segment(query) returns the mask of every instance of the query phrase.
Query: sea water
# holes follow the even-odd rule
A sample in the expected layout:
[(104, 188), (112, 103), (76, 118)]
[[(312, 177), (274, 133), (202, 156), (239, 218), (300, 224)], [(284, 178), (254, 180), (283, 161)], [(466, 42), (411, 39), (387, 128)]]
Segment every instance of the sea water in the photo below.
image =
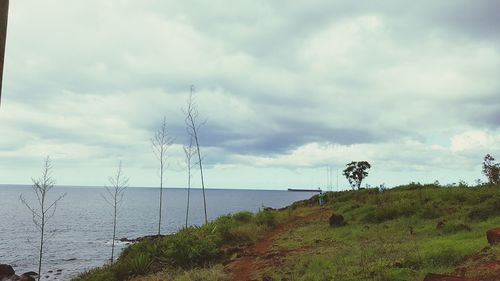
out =
[[(51, 190), (49, 199), (53, 199), (62, 194), (67, 194), (58, 204), (56, 212), (46, 225), (46, 237), (52, 236), (45, 245), (42, 272), (43, 280), (67, 280), (81, 272), (106, 263), (110, 259), (112, 236), (112, 209), (102, 197), (105, 191), (103, 187), (70, 187), (56, 186)], [(35, 203), (35, 196), (30, 186), (14, 185), (0, 185), (0, 263), (11, 264), (19, 275), (27, 271), (37, 271), (39, 242), (39, 233), (35, 227), (31, 213), (21, 202), (19, 198), (21, 194), (30, 202)], [(222, 215), (242, 211), (257, 211), (263, 207), (279, 208), (287, 206), (295, 201), (310, 198), (314, 193), (265, 190), (211, 189), (206, 189), (206, 196), (208, 219), (212, 220)], [(134, 238), (158, 233), (159, 188), (127, 188), (118, 214), (117, 229), (117, 238)], [(162, 234), (174, 232), (185, 226), (187, 195), (187, 189), (165, 188), (163, 191)], [(189, 225), (201, 225), (204, 221), (203, 198), (201, 189), (192, 189), (190, 198)], [(126, 246), (125, 243), (118, 243), (119, 250)]]

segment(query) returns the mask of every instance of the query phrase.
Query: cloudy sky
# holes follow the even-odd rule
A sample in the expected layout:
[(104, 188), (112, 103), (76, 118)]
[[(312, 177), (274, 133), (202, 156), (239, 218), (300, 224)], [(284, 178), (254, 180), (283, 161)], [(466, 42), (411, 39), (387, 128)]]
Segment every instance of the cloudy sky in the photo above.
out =
[[(196, 86), (195, 94), (201, 118), (207, 120), (200, 133), (208, 187), (284, 189), (290, 187), (317, 187), (326, 185), (326, 166), (341, 170), (348, 161), (367, 160), (373, 165), (366, 183), (394, 185), (412, 181), (452, 183), (462, 179), (471, 183), (481, 176), (481, 160), (487, 152), (500, 159), (500, 3), (496, 0), (472, 1), (465, 0), (360, 2), (323, 0), (293, 1), (273, 0), (210, 1), (130, 0), (18, 0), (11, 1), (0, 117), (0, 182), (25, 184), (39, 174), (44, 156), (50, 155), (54, 164), (54, 175), (60, 185), (103, 185), (121, 159), (133, 186), (155, 186), (158, 181), (156, 163), (149, 140), (165, 115), (175, 141), (169, 151), (170, 166), (167, 172), (167, 185), (181, 187), (186, 183), (182, 146), (187, 140), (181, 108), (185, 105), (191, 83)], [(340, 176), (341, 189), (347, 187), (347, 181)]]

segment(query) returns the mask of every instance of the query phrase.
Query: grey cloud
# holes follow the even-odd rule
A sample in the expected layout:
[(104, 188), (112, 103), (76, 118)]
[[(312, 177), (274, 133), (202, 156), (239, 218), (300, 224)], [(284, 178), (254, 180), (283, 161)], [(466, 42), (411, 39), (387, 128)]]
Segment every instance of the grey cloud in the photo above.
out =
[[(498, 50), (499, 2), (492, 0), (479, 3), (463, 0), (447, 0), (409, 3), (393, 0), (364, 3), (322, 0), (312, 1), (202, 1), (188, 2), (153, 0), (139, 3), (127, 1), (107, 2), (92, 0), (81, 2), (55, 1), (48, 3), (26, 0), (13, 2), (7, 50), (3, 104), (20, 103), (47, 119), (8, 121), (16, 130), (30, 132), (37, 138), (58, 144), (77, 143), (97, 147), (104, 157), (139, 153), (141, 147), (148, 154), (147, 141), (156, 129), (163, 115), (167, 116), (169, 127), (178, 145), (185, 142), (186, 134), (181, 111), (191, 83), (197, 85), (201, 118), (208, 118), (208, 124), (200, 130), (202, 144), (210, 153), (207, 161), (211, 166), (236, 160), (235, 155), (284, 155), (310, 142), (342, 144), (381, 144), (404, 139), (421, 140), (433, 132), (446, 129), (455, 132), (471, 127), (499, 129), (498, 96)], [(356, 19), (363, 16), (379, 16), (383, 25), (379, 30), (364, 30), (352, 38), (341, 35), (356, 33)], [(418, 162), (432, 161), (433, 155), (421, 156), (422, 151), (408, 151), (394, 161), (400, 163), (408, 159)], [(100, 123), (109, 118), (122, 125), (114, 131)], [(336, 53), (331, 49), (345, 42), (346, 48)], [(54, 119), (66, 121), (65, 125), (49, 123)], [(317, 51), (313, 43), (325, 47)], [(2, 148), (13, 151), (19, 146)]]

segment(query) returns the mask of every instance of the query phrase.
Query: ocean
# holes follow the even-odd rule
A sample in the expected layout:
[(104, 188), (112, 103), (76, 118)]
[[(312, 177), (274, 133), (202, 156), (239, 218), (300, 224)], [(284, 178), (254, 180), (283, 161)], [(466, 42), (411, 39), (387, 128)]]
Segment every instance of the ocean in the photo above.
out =
[[(68, 280), (83, 271), (105, 264), (110, 259), (112, 236), (112, 210), (102, 197), (104, 191), (104, 187), (71, 187), (57, 186), (52, 189), (50, 199), (66, 192), (66, 196), (61, 200), (52, 219), (48, 221), (46, 228), (49, 236), (53, 235), (46, 243), (42, 270), (43, 280)], [(32, 202), (35, 198), (30, 186), (16, 185), (0, 185), (0, 263), (12, 265), (18, 275), (28, 271), (37, 271), (39, 234), (33, 223), (30, 211), (18, 199), (21, 194)], [(210, 221), (222, 215), (242, 211), (257, 211), (263, 207), (282, 208), (298, 200), (310, 198), (314, 193), (265, 190), (211, 189), (206, 189), (207, 210)], [(158, 221), (159, 188), (135, 188), (131, 187), (126, 190), (117, 223), (117, 238), (134, 238), (157, 233)], [(187, 190), (179, 188), (164, 188), (163, 195), (162, 234), (175, 232), (185, 225)], [(189, 225), (201, 225), (204, 221), (202, 193), (200, 189), (192, 189), (189, 216)], [(127, 245), (123, 243), (118, 243), (119, 251)]]

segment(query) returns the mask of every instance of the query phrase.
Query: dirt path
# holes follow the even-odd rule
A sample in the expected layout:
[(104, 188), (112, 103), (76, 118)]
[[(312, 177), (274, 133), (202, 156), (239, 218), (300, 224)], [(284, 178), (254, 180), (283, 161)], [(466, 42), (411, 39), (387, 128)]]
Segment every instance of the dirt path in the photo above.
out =
[[(322, 209), (302, 217), (297, 217), (285, 223), (281, 224), (276, 227), (263, 238), (250, 248), (244, 256), (231, 263), (229, 266), (231, 268), (232, 276), (231, 281), (249, 281), (252, 273), (266, 266), (266, 258), (278, 255), (286, 255), (286, 252), (280, 253), (270, 252), (274, 238), (280, 234), (300, 224), (307, 222), (321, 219), (327, 215), (327, 209)], [(264, 259), (257, 261), (259, 257)]]

